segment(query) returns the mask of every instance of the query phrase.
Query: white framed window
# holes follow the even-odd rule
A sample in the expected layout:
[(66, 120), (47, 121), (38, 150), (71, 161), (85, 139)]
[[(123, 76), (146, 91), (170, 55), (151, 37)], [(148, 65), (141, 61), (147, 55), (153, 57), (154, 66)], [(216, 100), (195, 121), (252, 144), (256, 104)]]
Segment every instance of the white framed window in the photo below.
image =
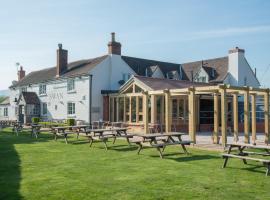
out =
[(75, 91), (75, 80), (73, 79), (68, 79), (67, 82), (67, 91)]
[(3, 116), (2, 109), (1, 107), (0, 110), (0, 116)]
[(4, 108), (4, 116), (7, 117), (8, 115), (8, 108)]
[(73, 102), (68, 102), (67, 107), (67, 114), (70, 115), (75, 115), (75, 103)]
[(42, 103), (42, 113), (43, 115), (47, 115), (47, 103)]
[(40, 84), (39, 87), (39, 95), (45, 95), (46, 93), (46, 84)]

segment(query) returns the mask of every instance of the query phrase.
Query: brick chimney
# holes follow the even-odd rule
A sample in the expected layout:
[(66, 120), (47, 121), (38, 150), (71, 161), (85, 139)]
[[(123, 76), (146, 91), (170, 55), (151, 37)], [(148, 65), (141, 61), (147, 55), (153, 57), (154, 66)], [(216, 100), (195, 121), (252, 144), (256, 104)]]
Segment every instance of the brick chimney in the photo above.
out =
[(62, 44), (58, 44), (59, 49), (57, 51), (57, 64), (56, 68), (57, 66), (56, 76), (58, 77), (62, 75), (67, 69), (68, 61), (68, 51), (64, 49), (62, 49)]
[(18, 81), (19, 81), (25, 77), (25, 71), (24, 71), (22, 66), (20, 66), (20, 69), (17, 73), (18, 77)]
[(115, 41), (115, 34), (113, 31), (111, 34), (111, 40), (108, 44), (108, 54), (112, 54), (121, 55), (121, 43)]

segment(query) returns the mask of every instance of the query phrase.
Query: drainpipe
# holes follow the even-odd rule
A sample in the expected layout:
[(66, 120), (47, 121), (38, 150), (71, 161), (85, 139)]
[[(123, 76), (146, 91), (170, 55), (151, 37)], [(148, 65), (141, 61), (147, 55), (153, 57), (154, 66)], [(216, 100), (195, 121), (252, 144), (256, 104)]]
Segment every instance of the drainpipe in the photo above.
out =
[(91, 73), (89, 76), (89, 91), (90, 89), (89, 94), (89, 125), (91, 125), (92, 121), (92, 82), (93, 76)]

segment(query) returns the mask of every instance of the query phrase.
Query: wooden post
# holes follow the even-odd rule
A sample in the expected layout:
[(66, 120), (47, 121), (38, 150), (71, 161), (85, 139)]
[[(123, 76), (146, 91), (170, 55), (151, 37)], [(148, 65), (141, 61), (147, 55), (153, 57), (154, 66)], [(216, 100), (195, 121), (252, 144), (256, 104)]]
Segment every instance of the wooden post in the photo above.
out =
[(215, 93), (214, 96), (214, 126), (213, 141), (214, 144), (218, 144), (219, 142), (218, 136), (219, 134), (218, 135), (219, 131), (219, 97), (217, 93)]
[(123, 107), (124, 105), (123, 112), (124, 112), (123, 117), (123, 121), (126, 122), (126, 97), (122, 97), (124, 98), (123, 101), (124, 101), (123, 105), (124, 103)]
[(119, 97), (117, 97), (116, 100), (116, 121), (119, 122)]
[(136, 123), (140, 122), (139, 121), (139, 96), (136, 96)]
[(189, 88), (189, 96), (188, 100), (189, 110), (189, 134), (191, 139), (194, 143), (195, 145), (196, 141), (196, 117), (195, 113), (196, 105), (196, 99), (195, 92), (194, 88)]
[(249, 90), (247, 89), (244, 94), (244, 133), (245, 137), (244, 141), (245, 143), (249, 143), (250, 121), (249, 113), (250, 115), (249, 108)]
[(269, 142), (269, 89), (264, 95), (264, 111), (265, 127), (265, 144), (267, 144), (268, 146)]
[(225, 147), (227, 143), (227, 101), (226, 90), (225, 88), (221, 88), (220, 90), (221, 96), (221, 128), (222, 142), (222, 146)]
[(177, 100), (177, 103), (176, 108), (177, 106), (176, 110), (177, 108), (176, 119), (176, 124), (178, 125), (179, 124), (180, 112), (179, 108), (180, 104), (180, 99), (179, 98), (175, 99)]
[(255, 144), (256, 144), (256, 94), (251, 94), (252, 106), (251, 105), (252, 119), (252, 143)]
[(144, 127), (144, 131), (145, 133), (149, 133), (149, 125), (148, 118), (149, 114), (148, 105), (148, 94), (146, 91), (143, 95), (143, 117)]
[(130, 95), (129, 100), (129, 121), (131, 124), (132, 120), (132, 98)]
[(172, 122), (171, 118), (172, 120), (171, 107), (171, 100), (169, 91), (168, 90), (163, 92), (165, 92), (165, 132), (167, 133), (171, 132), (171, 120)]
[(157, 109), (156, 100), (156, 96), (155, 95), (151, 95), (151, 123), (154, 124), (156, 123), (157, 115)]
[(239, 138), (238, 123), (238, 93), (234, 93), (236, 94), (233, 94), (233, 113), (234, 129), (233, 127), (234, 135), (234, 141), (237, 142), (238, 142)]
[(160, 105), (161, 103), (160, 108), (160, 122), (162, 127), (164, 123), (164, 96), (159, 97), (161, 98), (160, 101)]

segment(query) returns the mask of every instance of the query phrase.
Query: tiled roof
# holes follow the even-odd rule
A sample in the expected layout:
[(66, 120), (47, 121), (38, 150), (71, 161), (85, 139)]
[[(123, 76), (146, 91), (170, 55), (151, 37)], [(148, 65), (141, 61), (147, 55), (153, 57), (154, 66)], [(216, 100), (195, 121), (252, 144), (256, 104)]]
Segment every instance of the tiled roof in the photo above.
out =
[[(222, 57), (218, 58), (205, 60), (203, 62), (203, 66), (204, 70), (208, 73), (211, 82), (222, 82), (226, 78), (228, 70), (228, 57)], [(183, 69), (184, 70), (186, 75), (188, 78), (188, 80), (192, 80), (191, 74), (195, 75), (200, 69), (202, 66), (202, 61), (198, 61), (194, 62), (186, 63), (181, 64)], [(213, 78), (212, 75), (212, 70), (213, 68), (215, 72), (215, 76)]]
[(22, 93), (19, 98), (19, 99), (18, 103), (23, 96), (24, 99), (26, 104), (40, 104), (39, 98), (38, 97), (36, 93), (34, 92), (22, 92)]
[(171, 89), (175, 89), (188, 88), (192, 86), (197, 87), (213, 85), (214, 84), (205, 83), (193, 82), (181, 80), (176, 80), (168, 79), (156, 78), (140, 76), (134, 76), (135, 79), (137, 79), (143, 83), (153, 90), (158, 90)]
[(175, 70), (179, 72), (180, 66), (180, 64), (171, 63), (145, 59), (132, 57), (124, 56), (122, 56), (122, 59), (135, 71), (137, 75), (144, 76), (145, 76), (146, 69), (148, 69), (152, 67), (153, 66), (158, 66), (166, 78), (166, 74), (171, 71), (175, 71)]
[[(69, 69), (60, 77), (65, 77), (77, 75), (84, 74), (88, 73), (90, 70), (102, 61), (107, 57), (107, 55), (99, 57), (93, 59), (81, 60), (74, 62), (69, 63), (67, 68)], [(32, 72), (27, 75), (21, 80), (12, 86), (16, 87), (17, 86), (21, 86), (38, 83), (43, 82), (57, 78), (56, 77), (56, 67), (50, 67), (52, 68), (48, 68), (41, 70)]]

